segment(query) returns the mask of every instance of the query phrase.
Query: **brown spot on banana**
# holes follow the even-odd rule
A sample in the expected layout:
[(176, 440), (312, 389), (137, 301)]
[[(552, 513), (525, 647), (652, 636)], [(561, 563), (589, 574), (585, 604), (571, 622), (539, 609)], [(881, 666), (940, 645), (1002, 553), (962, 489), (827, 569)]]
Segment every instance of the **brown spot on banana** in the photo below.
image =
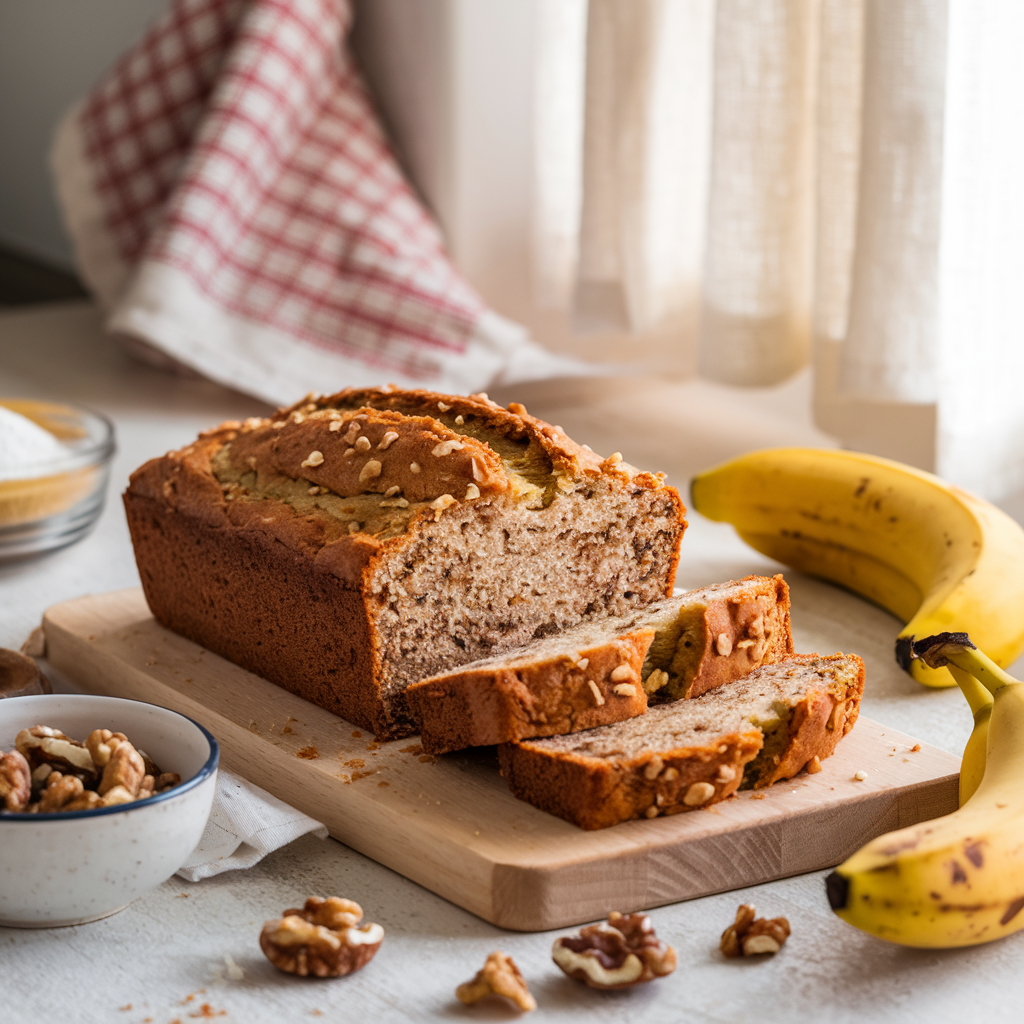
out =
[(1021, 897), (1008, 904), (1007, 910), (1000, 919), (1000, 925), (1006, 926), (1024, 907), (1024, 897)]
[(968, 880), (965, 871), (957, 861), (954, 860), (949, 863), (951, 875), (951, 884), (966, 884)]
[(984, 841), (979, 841), (972, 843), (966, 843), (964, 847), (964, 854), (971, 863), (977, 868), (981, 868), (984, 862), (981, 850)]

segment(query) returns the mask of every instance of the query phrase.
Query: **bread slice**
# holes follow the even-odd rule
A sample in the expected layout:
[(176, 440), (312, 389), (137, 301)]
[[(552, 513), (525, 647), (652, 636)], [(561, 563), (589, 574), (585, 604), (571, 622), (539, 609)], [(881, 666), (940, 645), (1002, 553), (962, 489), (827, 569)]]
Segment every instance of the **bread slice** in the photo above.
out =
[(405, 692), (410, 711), (419, 724), (424, 750), (434, 753), (579, 731), (644, 714), (650, 693), (653, 701), (695, 696), (792, 653), (789, 589), (780, 574), (773, 578), (753, 576), (734, 582), (722, 583), (663, 600), (631, 614), (590, 621), (551, 637), (530, 643), (509, 655), (479, 661), (411, 685)]
[(482, 395), (467, 397), (384, 388), (348, 390), (323, 398), (309, 398), (270, 417), (226, 423), (180, 450), (152, 460), (134, 473), (124, 497), (138, 568), (149, 606), (161, 624), (385, 739), (416, 731), (403, 696), (406, 686), (451, 667), (498, 654), (595, 617), (626, 614), (670, 594), (685, 520), (680, 495), (659, 476), (637, 471), (616, 454), (603, 459), (513, 402), (506, 410)]
[(641, 717), (576, 734), (504, 744), (499, 749), (500, 767), (515, 796), (586, 829), (597, 829), (635, 818), (674, 814), (719, 802), (740, 788), (761, 788), (798, 773), (813, 757), (827, 758), (857, 719), (864, 680), (864, 664), (858, 656), (838, 654), (832, 656), (798, 655), (758, 669), (744, 677), (693, 699), (652, 707)]

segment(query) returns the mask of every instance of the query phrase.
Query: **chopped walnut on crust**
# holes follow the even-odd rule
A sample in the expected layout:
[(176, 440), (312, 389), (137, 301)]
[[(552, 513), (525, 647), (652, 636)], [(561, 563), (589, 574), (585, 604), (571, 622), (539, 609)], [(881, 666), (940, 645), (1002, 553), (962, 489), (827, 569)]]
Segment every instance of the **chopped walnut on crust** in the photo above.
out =
[(512, 959), (501, 951), (495, 951), (488, 956), (483, 968), (478, 972), (473, 979), (458, 986), (455, 993), (458, 999), (466, 1004), (472, 1004), (492, 994), (507, 998), (521, 1011), (526, 1012), (535, 1010), (537, 1005), (520, 971)]
[(266, 921), (259, 938), (261, 948), (272, 964), (283, 971), (303, 976), (332, 977), (344, 976), (362, 968), (371, 960), (379, 948), (384, 936), (383, 927), (370, 923), (359, 926), (363, 913), (360, 905), (348, 899), (309, 897), (302, 909), (287, 909), (280, 919)]
[(772, 919), (756, 919), (756, 910), (753, 905), (743, 904), (738, 909), (734, 923), (728, 927), (722, 935), (720, 942), (720, 949), (725, 956), (731, 958), (778, 952), (790, 934), (790, 927), (787, 919), (783, 917)]
[(670, 974), (676, 967), (676, 951), (657, 938), (649, 916), (637, 913), (626, 915), (612, 911), (607, 922), (585, 927), (575, 936), (561, 937), (555, 941), (552, 952), (553, 960), (567, 975), (592, 987), (602, 989), (618, 989), (649, 981), (656, 977)]

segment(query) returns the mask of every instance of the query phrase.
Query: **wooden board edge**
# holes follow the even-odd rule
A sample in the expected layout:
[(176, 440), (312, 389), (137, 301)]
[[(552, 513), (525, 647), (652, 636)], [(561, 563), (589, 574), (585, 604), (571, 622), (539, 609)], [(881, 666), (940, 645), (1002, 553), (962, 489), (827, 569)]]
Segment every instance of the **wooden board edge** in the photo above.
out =
[[(625, 851), (617, 857), (547, 866), (495, 865), (492, 923), (509, 930), (531, 932), (573, 926), (607, 917), (611, 910), (630, 913), (836, 866), (870, 840), (894, 830), (949, 813), (958, 807), (958, 773), (891, 790), (876, 792), (846, 804), (838, 814), (836, 808), (812, 809), (778, 823), (767, 822), (761, 836), (767, 854), (759, 869), (750, 867), (741, 886), (725, 875), (696, 877), (684, 870), (667, 871), (663, 878), (651, 874), (679, 858), (683, 846), (692, 862), (699, 862), (703, 873), (720, 860), (722, 840), (730, 834), (698, 837), (656, 849)], [(794, 835), (813, 828), (820, 846), (813, 853), (791, 840)]]
[[(404, 816), (388, 808), (379, 809), (383, 823), (376, 828), (373, 842), (352, 833), (341, 814), (331, 811), (326, 802), (318, 800), (318, 786), (309, 786), (301, 760), (284, 768), (267, 763), (262, 769), (258, 762), (242, 757), (245, 744), (252, 740), (248, 730), (191, 698), (126, 664), (127, 682), (115, 695), (152, 703), (156, 697), (165, 706), (200, 722), (218, 738), (223, 766), (238, 773), (257, 786), (272, 792), (283, 771), (289, 773), (305, 797), (288, 801), (300, 811), (324, 823), (333, 838), (489, 922), (495, 923), (492, 898), (494, 862), (485, 856), (449, 841), (440, 830), (435, 833), (436, 846), (425, 849), (422, 844), (411, 850), (405, 835)], [(105, 674), (90, 643), (65, 629), (47, 614), (42, 621), (47, 639), (47, 658), (56, 670), (88, 685), (96, 693), (108, 692)], [(438, 886), (437, 878), (447, 876), (448, 854), (459, 854), (460, 872), (449, 884)]]

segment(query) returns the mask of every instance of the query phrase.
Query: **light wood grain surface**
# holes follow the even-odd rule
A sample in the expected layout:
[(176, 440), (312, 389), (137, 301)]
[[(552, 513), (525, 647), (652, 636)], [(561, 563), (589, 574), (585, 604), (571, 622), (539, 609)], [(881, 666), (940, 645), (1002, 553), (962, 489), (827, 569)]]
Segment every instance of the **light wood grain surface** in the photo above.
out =
[(817, 775), (804, 774), (754, 795), (747, 793), (705, 810), (587, 832), (513, 798), (500, 777), (493, 751), (483, 750), (435, 758), (424, 755), (415, 739), (377, 744), (371, 735), (159, 626), (152, 617), (138, 588), (67, 601), (48, 610), (44, 619), (48, 658), (54, 666), (92, 691), (151, 701), (192, 716), (211, 730), (221, 743), (225, 765), (326, 824), (335, 838), (489, 921), (512, 930), (540, 930), (592, 920), (614, 906), (626, 913), (837, 864), (869, 837), (956, 809), (957, 758), (930, 746), (912, 751), (917, 741), (863, 718)]

